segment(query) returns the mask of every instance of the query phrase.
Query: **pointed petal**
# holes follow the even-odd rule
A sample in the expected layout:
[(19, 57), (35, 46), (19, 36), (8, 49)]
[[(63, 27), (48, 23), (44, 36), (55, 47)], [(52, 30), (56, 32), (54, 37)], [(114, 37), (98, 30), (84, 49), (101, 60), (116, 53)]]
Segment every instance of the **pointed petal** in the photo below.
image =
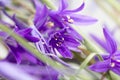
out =
[[(72, 27), (70, 27), (67, 29), (66, 30), (69, 34), (72, 34), (71, 36), (76, 38), (76, 39), (78, 39), (78, 40), (82, 41), (83, 39), (82, 36), (76, 31)], [(74, 34), (73, 34), (74, 33)]]
[(84, 7), (85, 3), (83, 1), (82, 5), (79, 5), (81, 6), (73, 10), (66, 10), (62, 13), (66, 14), (70, 14), (81, 11)]
[(40, 40), (38, 38), (31, 35), (32, 28), (28, 28), (20, 30), (19, 29), (18, 34), (19, 34), (28, 40), (28, 41), (33, 42), (38, 42)]
[(8, 45), (11, 50), (11, 52), (15, 58), (18, 64), (21, 63), (21, 54), (20, 56), (21, 52), (18, 51), (18, 48), (21, 49), (19, 48), (21, 47), (16, 48), (10, 45)]
[(63, 57), (72, 59), (73, 56), (69, 49), (64, 45), (60, 46), (62, 47), (58, 47), (56, 48), (58, 51)]
[(75, 20), (74, 21), (73, 23), (75, 24), (82, 25), (87, 25), (85, 24), (89, 25), (87, 24), (92, 24), (98, 21), (97, 20), (97, 19), (87, 16), (83, 15), (72, 14), (71, 16), (70, 14), (71, 19)]
[(92, 70), (98, 72), (106, 72), (109, 68), (110, 60), (106, 60), (104, 61), (98, 62), (88, 67)]
[(120, 67), (115, 67), (111, 69), (113, 72), (119, 75), (120, 75)]
[(76, 39), (69, 35), (64, 35), (64, 37), (65, 45), (69, 47), (69, 46), (72, 47), (77, 47), (81, 44), (76, 40), (74, 40)]
[(113, 53), (117, 50), (117, 46), (115, 41), (110, 33), (107, 28), (103, 28), (103, 32), (107, 43), (107, 47), (109, 51), (109, 53), (113, 54), (111, 53)]
[(38, 28), (42, 26), (46, 21), (48, 14), (48, 10), (46, 6), (44, 5), (41, 9), (41, 11), (39, 7), (37, 7), (35, 16), (34, 21), (35, 26)]
[(61, 0), (61, 2), (60, 2), (58, 11), (60, 11), (60, 12), (67, 8), (68, 6), (68, 5), (66, 1), (68, 0)]
[(12, 19), (15, 23), (16, 25), (19, 29), (23, 29), (28, 27), (25, 23), (20, 20), (14, 15), (13, 15)]
[(23, 35), (31, 33), (32, 29), (33, 28), (28, 28), (24, 29), (18, 31), (19, 34)]
[(30, 35), (25, 35), (24, 38), (26, 38), (28, 41), (33, 42), (38, 42), (39, 40), (40, 39)]
[(95, 43), (98, 43), (102, 48), (108, 52), (110, 51), (108, 49), (106, 43), (103, 39), (100, 39), (100, 38), (96, 36), (91, 34), (90, 36), (97, 42)]

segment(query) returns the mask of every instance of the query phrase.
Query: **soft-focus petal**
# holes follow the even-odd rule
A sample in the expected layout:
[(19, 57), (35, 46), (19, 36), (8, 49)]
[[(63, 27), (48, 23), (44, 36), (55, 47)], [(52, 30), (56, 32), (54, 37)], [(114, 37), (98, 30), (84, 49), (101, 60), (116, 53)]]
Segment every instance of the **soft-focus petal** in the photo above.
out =
[(111, 69), (113, 72), (119, 75), (120, 75), (120, 67), (115, 67)]
[(39, 80), (37, 79), (33, 76), (26, 73), (24, 73), (26, 72), (16, 66), (11, 64), (7, 62), (0, 62), (0, 74), (5, 77), (11, 80)]
[(41, 66), (35, 65), (35, 66), (21, 65), (23, 66), (19, 66), (19, 67), (28, 73), (29, 73), (39, 78), (39, 80), (58, 80), (58, 77), (59, 73), (55, 70), (48, 66)]
[(48, 10), (46, 6), (44, 5), (41, 9), (41, 11), (39, 7), (36, 8), (36, 12), (35, 16), (34, 21), (35, 26), (39, 29), (39, 27), (41, 27), (45, 22), (48, 16)]
[(68, 7), (67, 0), (60, 0), (59, 8), (58, 11), (60, 11), (60, 12), (67, 8)]
[[(76, 31), (72, 28), (71, 27), (67, 29), (66, 29), (69, 34), (72, 34), (71, 36), (81, 41), (83, 40), (83, 37)], [(73, 33), (74, 33), (75, 34), (73, 34)]]
[(108, 48), (107, 47), (106, 42), (102, 39), (96, 36), (91, 34), (90, 36), (99, 44), (102, 48), (108, 52), (109, 52)]
[(108, 28), (104, 28), (103, 30), (105, 38), (106, 38), (107, 46), (108, 49), (106, 49), (110, 51), (108, 52), (112, 54), (117, 50), (117, 46), (115, 41), (110, 33), (107, 29)]
[(14, 14), (12, 18), (12, 19), (15, 23), (16, 25), (19, 29), (23, 29), (28, 27), (25, 23), (18, 19), (17, 18)]
[(98, 72), (107, 72), (105, 71), (109, 70), (110, 65), (109, 67), (110, 64), (110, 60), (106, 60), (104, 61), (98, 62), (88, 67), (92, 70)]
[(31, 36), (32, 30), (32, 28), (27, 28), (25, 29), (19, 30), (18, 33), (19, 34), (21, 35), (29, 41), (32, 42), (38, 42), (39, 40), (39, 38), (35, 37), (32, 35)]
[(93, 17), (82, 15), (72, 14), (70, 16), (72, 20), (73, 18), (74, 22), (73, 23), (75, 24), (84, 25), (88, 24), (86, 25), (91, 24), (92, 24), (98, 21), (96, 20), (98, 19), (92, 18)]
[(62, 13), (66, 14), (70, 14), (81, 11), (84, 7), (85, 3), (82, 3), (82, 5), (79, 5), (81, 6), (73, 10), (66, 10)]

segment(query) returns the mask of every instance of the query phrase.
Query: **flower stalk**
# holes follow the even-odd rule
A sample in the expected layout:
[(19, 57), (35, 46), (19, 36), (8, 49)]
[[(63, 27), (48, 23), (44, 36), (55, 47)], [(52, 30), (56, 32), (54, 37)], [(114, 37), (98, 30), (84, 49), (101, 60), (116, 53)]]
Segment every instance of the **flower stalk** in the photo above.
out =
[[(119, 25), (120, 26), (120, 19), (112, 12), (110, 10), (105, 7), (105, 5), (103, 4), (104, 3), (98, 0), (94, 0), (100, 7), (103, 10), (117, 23), (117, 25)], [(112, 1), (112, 0), (111, 0)], [(114, 0), (113, 1), (114, 1)]]

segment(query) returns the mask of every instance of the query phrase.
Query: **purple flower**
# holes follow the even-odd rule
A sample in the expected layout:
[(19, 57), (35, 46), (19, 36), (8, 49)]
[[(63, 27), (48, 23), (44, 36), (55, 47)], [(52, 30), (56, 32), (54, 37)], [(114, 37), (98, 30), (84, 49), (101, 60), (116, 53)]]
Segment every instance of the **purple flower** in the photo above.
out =
[[(51, 53), (57, 54), (56, 53), (55, 49), (57, 49), (57, 50), (63, 57), (68, 58), (72, 58), (72, 54), (71, 54), (70, 50), (78, 51), (77, 47), (78, 47), (79, 44), (80, 46), (80, 42), (77, 41), (80, 40), (80, 41), (84, 39), (80, 36), (80, 34), (76, 32), (72, 27), (71, 29), (71, 26), (67, 24), (64, 24), (63, 21), (62, 23), (60, 19), (55, 19), (57, 18), (56, 15), (58, 13), (54, 14), (55, 12), (52, 11), (45, 6), (47, 5), (42, 5), (41, 3), (36, 0), (35, 2), (34, 0), (36, 7), (36, 12), (34, 20), (34, 23), (35, 27), (40, 31), (36, 31), (39, 32), (36, 34), (40, 34), (38, 33), (42, 34), (45, 39), (44, 42), (46, 43), (47, 41), (48, 47), (52, 48), (50, 50)], [(54, 40), (54, 36), (58, 34), (60, 34), (58, 38), (61, 37), (63, 37), (62, 40), (65, 36), (65, 40), (61, 41)], [(70, 44), (74, 44), (73, 46), (71, 45), (66, 44), (69, 42)], [(60, 48), (59, 45), (62, 44), (62, 45)], [(63, 53), (63, 49), (65, 50)], [(74, 35), (69, 35), (72, 34)], [(72, 40), (67, 40), (70, 39)], [(49, 42), (48, 40), (49, 38)], [(73, 39), (73, 43), (72, 41)]]
[[(23, 47), (12, 37), (8, 34), (2, 31), (0, 31), (0, 36), (5, 44), (6, 44), (9, 49), (9, 53), (10, 53), (6, 59), (5, 60), (12, 62), (22, 63), (24, 61), (30, 61), (34, 63), (37, 63), (37, 59), (32, 55), (31, 55), (29, 51), (28, 51)], [(32, 37), (31, 31), (32, 33), (32, 28), (28, 28), (28, 26), (24, 23), (16, 18), (15, 15), (13, 16), (12, 17), (3, 10), (3, 13), (9, 17), (10, 19), (14, 21), (15, 25), (12, 25), (1, 20), (0, 19), (0, 23), (9, 27), (16, 33), (24, 38), (30, 42), (38, 42), (39, 40), (39, 38), (37, 38), (33, 36)]]
[(59, 9), (56, 11), (51, 11), (50, 14), (51, 18), (52, 17), (54, 21), (63, 23), (64, 24), (68, 23), (73, 24), (88, 24), (95, 23), (97, 20), (91, 17), (90, 17), (83, 15), (75, 14), (80, 11), (84, 8), (85, 3), (84, 5), (84, 2), (81, 6), (80, 4), (80, 7), (76, 8), (77, 9), (69, 10), (67, 9), (68, 5), (66, 0), (60, 0), (60, 2)]
[(101, 56), (103, 57), (103, 61), (100, 61), (90, 66), (89, 68), (94, 71), (99, 72), (105, 72), (109, 70), (113, 71), (114, 72), (119, 75), (120, 75), (120, 52), (118, 49), (117, 51), (117, 46), (115, 41), (110, 33), (107, 28), (104, 28), (103, 30), (106, 41), (105, 45), (106, 44), (107, 45), (106, 48), (109, 53), (106, 55)]
[(73, 35), (72, 37), (69, 33), (67, 33), (66, 29), (65, 29), (58, 31), (51, 35), (48, 42), (49, 42), (49, 44), (53, 52), (54, 51), (56, 54), (56, 49), (63, 57), (68, 58), (72, 58), (73, 57), (72, 54), (69, 49), (74, 50), (76, 49), (77, 51), (77, 47), (81, 44), (75, 39), (74, 39)]

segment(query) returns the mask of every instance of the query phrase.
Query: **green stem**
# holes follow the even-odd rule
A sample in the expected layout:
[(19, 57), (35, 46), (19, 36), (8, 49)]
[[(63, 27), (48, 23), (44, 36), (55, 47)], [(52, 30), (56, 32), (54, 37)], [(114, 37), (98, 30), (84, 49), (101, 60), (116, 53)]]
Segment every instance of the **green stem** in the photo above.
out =
[(106, 1), (113, 6), (116, 10), (120, 12), (120, 3), (116, 0), (104, 0)]
[(106, 74), (106, 75), (109, 80), (113, 80), (111, 76), (110, 72), (109, 70)]
[(44, 2), (49, 8), (50, 6), (50, 8), (55, 10), (56, 8), (52, 2), (51, 0), (42, 0), (43, 4)]
[(32, 53), (30, 54), (32, 54), (38, 58), (40, 60), (41, 60), (46, 63), (46, 62), (50, 64), (49, 65), (56, 69), (60, 69), (61, 67), (61, 69), (65, 67), (63, 66), (55, 61), (54, 61), (48, 57), (42, 54), (36, 49), (32, 46), (24, 39), (18, 35), (14, 32), (11, 32), (13, 31), (9, 28), (3, 25), (0, 25), (0, 29), (5, 32), (12, 36), (12, 37), (16, 39), (16, 41), (17, 41), (25, 48), (29, 51)]
[[(13, 2), (20, 5), (33, 14), (35, 13), (35, 11), (32, 7), (27, 4), (29, 3), (25, 4), (25, 1), (15, 0), (13, 0)], [(26, 0), (26, 2), (27, 2), (27, 1)]]
[[(120, 21), (118, 17), (119, 16), (117, 16), (114, 14), (112, 14), (114, 13), (110, 11), (112, 10), (107, 9), (103, 3), (104, 2), (102, 2), (99, 0), (95, 0), (95, 2), (99, 5), (101, 9), (105, 11), (116, 23), (120, 26)], [(113, 0), (113, 1), (114, 1), (115, 0)]]
[(91, 53), (82, 63), (80, 66), (80, 70), (86, 67), (87, 65), (90, 61), (96, 54), (97, 53)]

